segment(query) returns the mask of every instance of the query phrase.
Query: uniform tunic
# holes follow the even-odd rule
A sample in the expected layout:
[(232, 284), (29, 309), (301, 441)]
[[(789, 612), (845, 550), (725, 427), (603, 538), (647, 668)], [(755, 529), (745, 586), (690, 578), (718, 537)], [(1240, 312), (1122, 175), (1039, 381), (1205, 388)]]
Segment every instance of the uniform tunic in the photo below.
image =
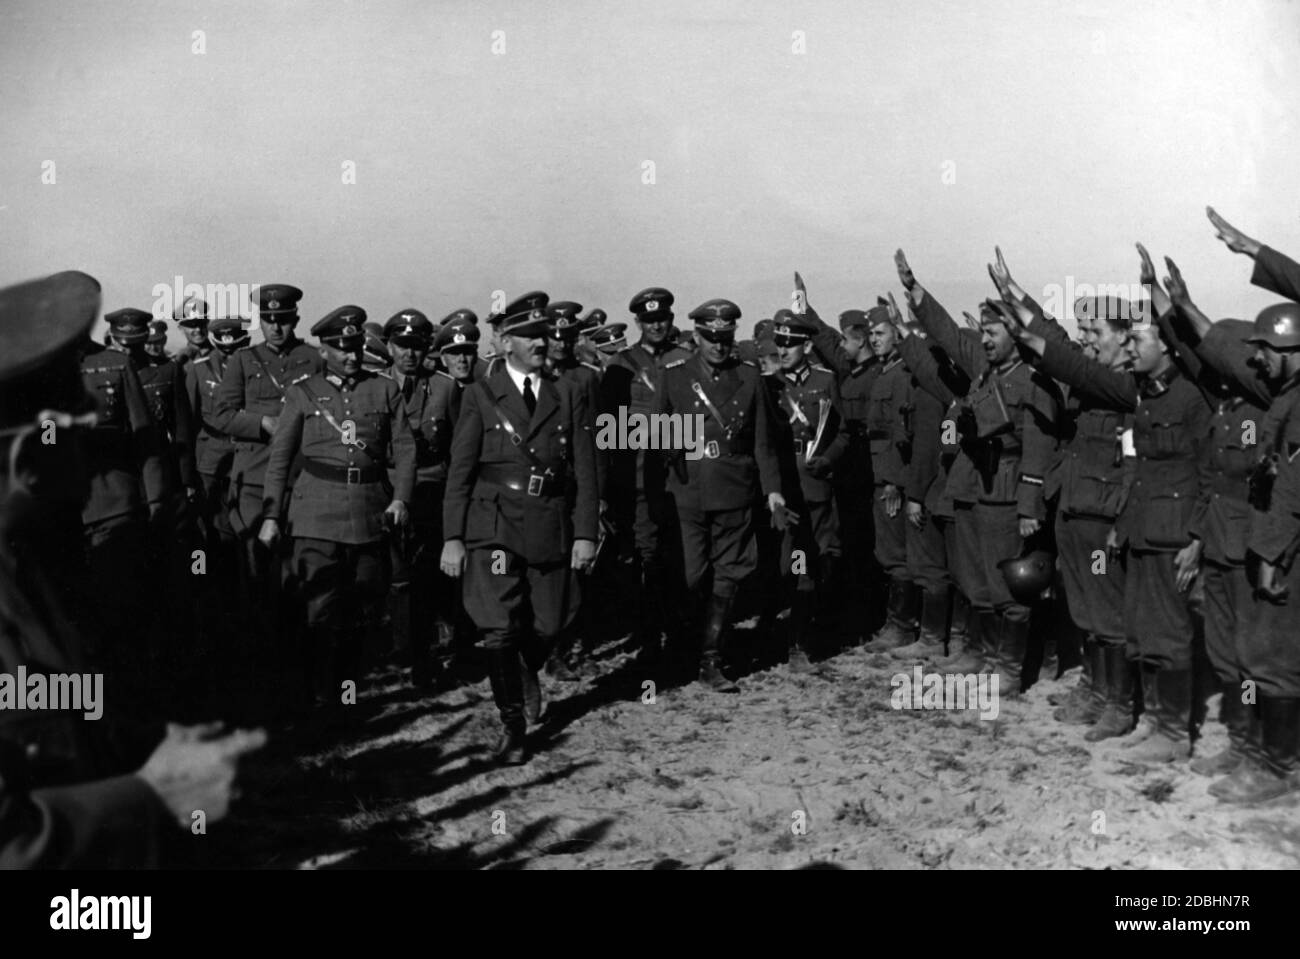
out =
[(676, 509), (682, 541), (686, 585), (691, 591), (701, 587), (711, 570), (713, 595), (734, 597), (742, 582), (755, 570), (757, 555), (753, 526), (753, 507), (758, 497), (781, 491), (781, 479), (773, 432), (775, 415), (771, 393), (756, 368), (733, 359), (715, 368), (697, 354), (666, 366), (662, 377), (656, 412), (703, 415), (706, 455), (699, 459), (675, 458), (667, 476), (667, 491)]
[(594, 444), (585, 393), (570, 380), (541, 377), (532, 416), (503, 362), (465, 391), (452, 445), (443, 513), (445, 539), (463, 541), (467, 551), (463, 591), (465, 610), (479, 628), (485, 649), (517, 648), (531, 631), (544, 640), (555, 636), (573, 620), (579, 604), (578, 582), (569, 565), (574, 539), (598, 541), (598, 512)]
[[(302, 584), (309, 625), (345, 627), (374, 612), (373, 606), (387, 592), (383, 513), (392, 500), (410, 503), (415, 478), (416, 448), (400, 390), (390, 378), (364, 371), (350, 379), (331, 372), (316, 374), (290, 387), (267, 459), (263, 509), (267, 518), (282, 521), (294, 541), (294, 567)], [(302, 470), (294, 485), (287, 507), (283, 506), (291, 464), (301, 456)]]
[[(838, 514), (833, 493), (832, 477), (850, 442), (838, 409), (838, 397), (833, 374), (825, 368), (804, 363), (798, 370), (779, 373), (768, 379), (777, 413), (773, 426), (780, 443), (792, 451), (791, 464), (793, 471), (783, 491), (787, 501), (800, 518), (796, 526), (786, 530), (779, 556), (784, 573), (791, 570), (794, 550), (801, 550), (807, 562), (798, 576), (800, 589), (811, 589), (819, 571), (818, 564), (821, 557), (838, 557), (841, 552)], [(816, 455), (824, 464), (815, 473), (809, 469), (808, 458)]]

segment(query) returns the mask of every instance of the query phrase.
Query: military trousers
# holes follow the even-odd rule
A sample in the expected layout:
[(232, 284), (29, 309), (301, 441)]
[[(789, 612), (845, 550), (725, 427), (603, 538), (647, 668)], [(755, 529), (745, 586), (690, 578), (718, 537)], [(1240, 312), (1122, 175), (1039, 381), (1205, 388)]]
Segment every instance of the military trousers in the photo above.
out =
[(999, 566), (1002, 561), (1021, 556), (1025, 545), (1019, 531), (1018, 506), (1014, 504), (977, 502), (974, 508), (981, 560), (981, 569), (988, 597), (994, 610), (1012, 622), (1028, 622), (1030, 608), (1013, 597)]
[(1202, 607), (1206, 652), (1215, 674), (1221, 683), (1238, 683), (1243, 675), (1243, 646), (1249, 642), (1244, 627), (1250, 620), (1255, 601), (1245, 564), (1224, 564), (1202, 560), (1201, 571), (1204, 598)]
[(694, 595), (702, 588), (712, 572), (712, 595), (731, 598), (736, 595), (741, 585), (757, 568), (757, 551), (753, 509), (748, 507), (728, 510), (703, 510), (678, 506), (677, 511), (682, 547), (686, 589)]
[(908, 578), (917, 584), (926, 592), (933, 595), (944, 594), (950, 582), (948, 566), (948, 528), (952, 526), (951, 520), (926, 512), (920, 530), (908, 522), (906, 526), (906, 537)]
[(993, 603), (983, 566), (983, 557), (974, 503), (955, 502), (953, 522), (953, 549), (950, 553), (950, 568), (958, 588), (966, 597), (972, 607), (979, 609), (992, 609)]
[(824, 501), (801, 501), (792, 507), (800, 514), (799, 522), (784, 533), (778, 559), (782, 574), (796, 576), (800, 590), (812, 590), (821, 571), (823, 557), (837, 558), (841, 553), (837, 507), (833, 499)]
[(463, 600), (466, 611), (480, 632), (480, 645), (488, 650), (520, 648), (531, 664), (546, 656), (527, 643), (530, 636), (545, 642), (555, 638), (574, 621), (581, 602), (580, 579), (567, 560), (541, 564), (528, 563), (523, 557), (501, 547), (486, 546), (468, 549), (464, 575)]
[(1191, 591), (1180, 592), (1176, 585), (1174, 551), (1131, 550), (1127, 552), (1125, 575), (1125, 625), (1128, 657), (1167, 670), (1186, 670), (1192, 667), (1193, 616), (1190, 604)]
[[(1246, 607), (1246, 617), (1241, 621), (1238, 635), (1242, 666), (1245, 676), (1255, 681), (1259, 694), (1280, 699), (1300, 698), (1300, 604), (1300, 564), (1291, 557), (1286, 566), (1280, 566), (1275, 572), (1275, 584), (1289, 589), (1289, 597), (1285, 605), (1257, 599)], [(1253, 560), (1248, 566), (1249, 580), (1253, 586), (1258, 584), (1257, 568)]]
[(1124, 564), (1108, 555), (1106, 537), (1114, 525), (1115, 520), (1057, 512), (1055, 530), (1059, 566), (1071, 619), (1081, 631), (1095, 636), (1110, 645), (1122, 645), (1124, 641), (1125, 577)]
[(307, 537), (296, 537), (293, 542), (292, 562), (294, 575), (309, 627), (347, 630), (371, 625), (376, 621), (388, 587), (388, 546), (382, 541), (360, 544), (349, 544)]
[(882, 496), (886, 484), (878, 484), (873, 488), (872, 499), (874, 537), (874, 554), (877, 562), (890, 579), (908, 579), (907, 550), (907, 525), (905, 515), (905, 498), (899, 488), (900, 504), (897, 512), (893, 517), (889, 517)]

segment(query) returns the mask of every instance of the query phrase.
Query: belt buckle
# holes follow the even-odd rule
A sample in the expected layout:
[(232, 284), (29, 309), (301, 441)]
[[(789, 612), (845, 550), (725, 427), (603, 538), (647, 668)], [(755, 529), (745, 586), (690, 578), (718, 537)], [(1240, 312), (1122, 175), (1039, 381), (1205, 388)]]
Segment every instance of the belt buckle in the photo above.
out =
[(716, 439), (705, 444), (704, 455), (710, 459), (717, 459), (721, 453)]
[(528, 480), (527, 491), (528, 495), (536, 497), (542, 495), (543, 486), (545, 478), (542, 474), (531, 473)]
[(361, 483), (361, 469), (357, 467), (348, 467), (346, 470), (346, 483), (350, 485)]

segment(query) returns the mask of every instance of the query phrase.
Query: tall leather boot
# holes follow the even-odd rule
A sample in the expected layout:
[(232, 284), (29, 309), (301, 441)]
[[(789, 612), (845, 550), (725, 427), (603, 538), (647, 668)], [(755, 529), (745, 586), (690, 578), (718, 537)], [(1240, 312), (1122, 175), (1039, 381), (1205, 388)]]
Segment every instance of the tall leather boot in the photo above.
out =
[(651, 665), (658, 662), (663, 654), (662, 643), (666, 620), (664, 586), (666, 581), (661, 569), (650, 567), (643, 570), (641, 575), (640, 598), (641, 616), (635, 631), (636, 659), (637, 664)]
[(1218, 776), (1232, 773), (1245, 760), (1252, 737), (1252, 727), (1255, 722), (1255, 710), (1241, 702), (1241, 687), (1239, 681), (1220, 681), (1221, 695), (1219, 719), (1227, 729), (1229, 737), (1228, 745), (1218, 753), (1196, 757), (1188, 766), (1196, 774), (1208, 776)]
[[(1069, 690), (1053, 692), (1046, 697), (1049, 705), (1076, 707), (1079, 700), (1086, 700), (1091, 692), (1096, 662), (1089, 652), (1097, 646), (1097, 640), (1094, 634), (1089, 633), (1084, 636), (1082, 643), (1082, 675), (1079, 682)], [(1102, 698), (1104, 702), (1105, 694), (1103, 683), (1102, 690)]]
[(947, 655), (939, 659), (935, 665), (942, 667), (959, 660), (965, 656), (971, 644), (972, 625), (976, 615), (965, 595), (958, 589), (952, 587), (951, 592), (952, 605), (947, 643)]
[(999, 677), (999, 694), (1003, 696), (1017, 696), (1022, 690), (1023, 666), (1027, 649), (1031, 622), (1027, 620), (1011, 620), (1004, 616), (999, 616), (998, 642), (995, 655), (986, 665), (985, 671), (996, 673)]
[(1133, 729), (1134, 717), (1134, 682), (1133, 665), (1127, 657), (1126, 645), (1120, 644), (1099, 644), (1104, 662), (1107, 697), (1106, 704), (1097, 720), (1085, 735), (1085, 740), (1091, 743), (1126, 735)]
[(1154, 690), (1157, 700), (1154, 711), (1156, 724), (1153, 734), (1125, 751), (1122, 758), (1128, 762), (1159, 764), (1186, 758), (1190, 751), (1190, 719), (1192, 704), (1192, 672), (1191, 668), (1169, 669), (1143, 666), (1144, 695), (1148, 695), (1148, 709), (1150, 705), (1148, 690)]
[(1263, 749), (1263, 762), (1244, 762), (1227, 778), (1212, 785), (1209, 791), (1223, 802), (1241, 804), (1261, 802), (1276, 798), (1300, 788), (1300, 699), (1275, 697), (1262, 695), (1258, 699), (1260, 731)]
[(886, 622), (865, 647), (868, 652), (885, 652), (894, 648), (908, 644), (915, 640), (917, 627), (914, 619), (909, 619), (910, 588), (914, 585), (898, 577), (891, 577), (889, 581)]
[(998, 619), (995, 612), (990, 609), (970, 607), (970, 615), (967, 620), (967, 630), (966, 649), (961, 655), (945, 663), (939, 664), (939, 671), (945, 674), (971, 674), (983, 671), (992, 654), (996, 641), (998, 626)]
[(1085, 667), (1083, 679), (1067, 696), (1065, 701), (1053, 714), (1053, 719), (1071, 725), (1091, 725), (1101, 717), (1108, 700), (1105, 648), (1090, 634), (1083, 641), (1083, 652)]
[(788, 664), (791, 671), (801, 673), (811, 671), (813, 667), (807, 652), (807, 647), (812, 621), (812, 610), (815, 600), (815, 592), (806, 590), (796, 590), (793, 598), (789, 623), (789, 641)]
[(838, 610), (836, 601), (839, 594), (836, 586), (840, 557), (833, 553), (824, 553), (818, 557), (818, 572), (812, 616), (813, 624), (824, 629), (834, 623)]
[(913, 643), (895, 648), (889, 652), (891, 657), (901, 659), (916, 659), (929, 661), (942, 656), (948, 629), (949, 603), (949, 589), (939, 591), (921, 590), (921, 601), (920, 633), (918, 639)]
[(570, 665), (577, 656), (576, 650), (580, 647), (581, 641), (577, 631), (573, 627), (563, 630), (549, 653), (544, 667), (547, 674), (557, 681), (564, 682), (575, 682), (581, 679), (581, 674)]
[(717, 692), (738, 692), (738, 687), (724, 676), (721, 669), (722, 649), (722, 639), (732, 603), (732, 597), (713, 594), (708, 600), (700, 662), (699, 682)]
[(520, 664), (521, 656), (515, 648), (489, 650), (489, 677), (494, 699), (504, 728), (503, 735), (494, 748), (493, 758), (505, 765), (519, 765), (525, 762), (527, 757), (523, 680)]

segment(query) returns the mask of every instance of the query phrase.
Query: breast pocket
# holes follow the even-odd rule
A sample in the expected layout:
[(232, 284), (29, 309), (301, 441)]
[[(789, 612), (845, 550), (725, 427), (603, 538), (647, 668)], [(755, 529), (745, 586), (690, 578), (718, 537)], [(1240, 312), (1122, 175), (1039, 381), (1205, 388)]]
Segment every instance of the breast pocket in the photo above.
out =
[(1149, 429), (1148, 438), (1151, 453), (1155, 458), (1166, 459), (1174, 458), (1191, 453), (1191, 445), (1187, 436), (1183, 419), (1178, 416), (1157, 419), (1153, 418)]

